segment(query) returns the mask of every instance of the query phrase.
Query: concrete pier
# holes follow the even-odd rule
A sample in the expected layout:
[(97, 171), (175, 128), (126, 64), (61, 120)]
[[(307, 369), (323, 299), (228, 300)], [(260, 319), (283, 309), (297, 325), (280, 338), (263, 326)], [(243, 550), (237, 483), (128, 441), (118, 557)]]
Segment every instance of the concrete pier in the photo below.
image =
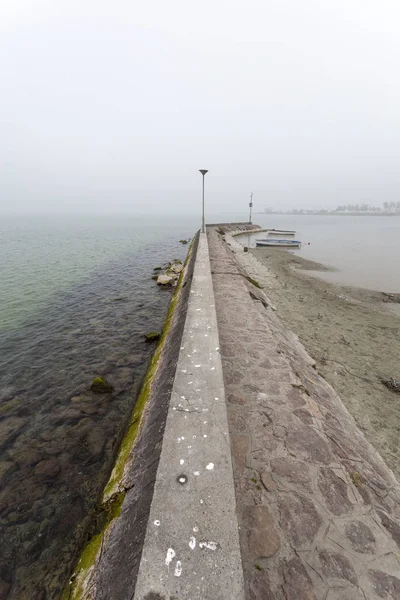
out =
[(206, 234), (200, 234), (199, 243), (186, 320), (168, 414), (158, 472), (134, 598), (138, 600), (181, 598), (188, 600), (220, 599), (243, 600), (244, 594), (232, 467), (221, 360), (207, 240)]
[(249, 230), (249, 224), (208, 227), (208, 234), (201, 234), (196, 256), (192, 257), (183, 276), (186, 298), (174, 315), (174, 325), (161, 354), (149, 402), (143, 414), (143, 422), (117, 488), (127, 491), (120, 513), (105, 531), (93, 563), (79, 577), (83, 592), (70, 598), (105, 600), (400, 600), (400, 487), (392, 472), (361, 432), (332, 387), (318, 373), (315, 364), (295, 335), (285, 329), (279, 318), (279, 308), (272, 305), (262, 286), (274, 275), (228, 233), (232, 231)]

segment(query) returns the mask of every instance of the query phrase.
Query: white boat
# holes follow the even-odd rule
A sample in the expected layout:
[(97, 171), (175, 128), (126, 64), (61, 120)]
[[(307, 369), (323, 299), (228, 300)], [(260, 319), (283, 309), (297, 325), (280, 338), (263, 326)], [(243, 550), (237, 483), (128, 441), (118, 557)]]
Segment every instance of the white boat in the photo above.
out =
[(301, 245), (301, 241), (297, 240), (279, 239), (260, 239), (256, 240), (256, 247), (284, 247), (299, 248)]
[(270, 235), (287, 235), (294, 236), (296, 232), (297, 231), (289, 230), (270, 229), (268, 231), (269, 236)]

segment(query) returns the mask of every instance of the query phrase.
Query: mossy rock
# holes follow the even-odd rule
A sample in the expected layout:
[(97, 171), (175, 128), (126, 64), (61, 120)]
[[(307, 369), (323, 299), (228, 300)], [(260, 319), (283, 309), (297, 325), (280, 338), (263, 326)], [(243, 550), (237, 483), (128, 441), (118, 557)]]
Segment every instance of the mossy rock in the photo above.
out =
[(161, 334), (157, 332), (152, 331), (145, 334), (145, 336), (146, 342), (150, 343), (159, 340)]
[(112, 386), (109, 384), (107, 380), (101, 377), (95, 377), (91, 385), (91, 390), (96, 393), (102, 394), (103, 393), (111, 393), (113, 390)]
[(22, 404), (22, 399), (18, 397), (14, 397), (13, 399), (9, 400), (4, 403), (0, 405), (0, 415), (7, 415), (7, 413), (10, 413), (15, 410), (19, 409)]
[(182, 264), (182, 261), (179, 259), (174, 259), (172, 263), (170, 264), (177, 263)]
[(157, 280), (159, 276), (160, 275), (156, 274), (151, 276), (152, 280), (157, 281)]
[(157, 267), (153, 268), (153, 271), (161, 271), (162, 269), (162, 267)]
[(186, 245), (188, 242), (188, 240), (182, 240), (184, 239), (180, 240), (180, 242), (182, 245)]

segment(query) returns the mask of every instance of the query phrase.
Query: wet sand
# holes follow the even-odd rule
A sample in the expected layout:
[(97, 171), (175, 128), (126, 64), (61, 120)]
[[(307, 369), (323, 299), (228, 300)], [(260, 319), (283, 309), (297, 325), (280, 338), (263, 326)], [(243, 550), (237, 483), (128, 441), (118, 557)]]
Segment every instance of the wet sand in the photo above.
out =
[[(382, 379), (400, 379), (400, 318), (390, 308), (399, 306), (400, 294), (390, 294), (336, 285), (315, 277), (315, 272), (329, 271), (322, 265), (309, 261), (283, 250), (259, 248), (250, 251), (258, 260), (269, 268), (271, 276), (267, 277), (260, 272), (259, 280), (270, 299), (276, 306), (279, 317), (299, 338), (311, 356), (315, 359), (318, 372), (334, 387), (368, 439), (378, 450), (396, 476), (400, 478), (400, 394), (390, 390), (382, 384)], [(313, 276), (308, 275), (307, 271), (313, 271)]]

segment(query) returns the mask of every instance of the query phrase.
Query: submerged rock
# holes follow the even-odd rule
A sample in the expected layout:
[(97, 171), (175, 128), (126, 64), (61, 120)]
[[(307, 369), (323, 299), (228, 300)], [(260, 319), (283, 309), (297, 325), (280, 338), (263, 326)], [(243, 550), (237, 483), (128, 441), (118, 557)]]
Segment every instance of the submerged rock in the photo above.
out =
[(160, 337), (160, 333), (152, 331), (145, 334), (146, 343), (147, 342), (153, 342), (157, 341)]
[(36, 465), (35, 470), (35, 475), (44, 478), (56, 478), (60, 471), (60, 465), (59, 461), (55, 458), (49, 458), (51, 459), (41, 461)]
[(188, 242), (188, 240), (180, 240), (180, 242), (182, 245), (186, 245)]
[(109, 384), (107, 380), (101, 377), (95, 377), (91, 385), (91, 390), (96, 393), (111, 393), (113, 390), (112, 386)]
[(384, 385), (390, 390), (395, 392), (400, 393), (400, 380), (393, 378), (391, 378), (387, 380), (383, 379), (381, 380)]

